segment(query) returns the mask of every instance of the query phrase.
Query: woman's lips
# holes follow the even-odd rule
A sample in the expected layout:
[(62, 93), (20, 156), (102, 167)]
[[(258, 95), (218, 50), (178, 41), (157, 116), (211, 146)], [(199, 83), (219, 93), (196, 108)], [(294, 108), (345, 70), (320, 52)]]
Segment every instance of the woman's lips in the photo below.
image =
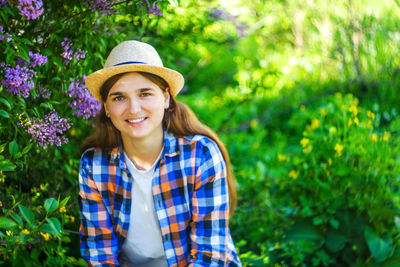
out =
[(137, 127), (142, 125), (147, 119), (147, 117), (142, 117), (144, 118), (133, 119), (129, 119), (125, 121), (131, 126)]

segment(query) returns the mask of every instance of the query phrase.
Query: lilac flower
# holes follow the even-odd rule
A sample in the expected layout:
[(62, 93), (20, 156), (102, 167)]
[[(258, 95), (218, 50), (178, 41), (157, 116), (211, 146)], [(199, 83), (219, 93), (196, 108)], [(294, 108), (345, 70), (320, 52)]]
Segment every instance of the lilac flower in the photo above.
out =
[(77, 60), (84, 59), (87, 51), (82, 50), (78, 48), (74, 53), (74, 58)]
[(154, 1), (151, 9), (146, 13), (151, 14), (152, 14), (160, 16), (162, 16), (162, 14), (159, 7), (157, 5), (157, 1)]
[(7, 0), (0, 0), (0, 7), (5, 6), (9, 3), (8, 2)]
[(3, 26), (0, 25), (0, 41), (4, 40), (4, 38), (5, 38), (7, 42), (11, 41), (12, 39), (10, 34), (9, 33), (5, 33), (4, 30)]
[(87, 119), (91, 117), (95, 117), (99, 112), (102, 106), (100, 102), (91, 95), (85, 84), (86, 75), (84, 75), (82, 81), (75, 80), (70, 84), (67, 95), (72, 98), (72, 102), (68, 105), (74, 110), (74, 115), (78, 117), (81, 116)]
[(111, 0), (92, 0), (90, 1), (85, 1), (85, 3), (90, 9), (93, 12), (97, 11), (100, 15), (111, 15), (115, 10), (113, 6), (113, 5), (115, 1)]
[(33, 20), (38, 18), (44, 12), (43, 7), (43, 2), (40, 0), (18, 0), (18, 2), (17, 6), (20, 11), (20, 15), (25, 16), (26, 16), (28, 20)]
[(24, 65), (28, 67), (33, 67), (40, 66), (44, 65), (47, 61), (47, 57), (42, 55), (39, 53), (33, 53), (30, 51), (29, 50), (29, 55), (30, 61), (29, 63), (21, 58), (19, 56), (16, 60), (17, 64), (22, 65)]
[(162, 14), (159, 7), (157, 5), (157, 0), (154, 1), (151, 8), (148, 2), (148, 0), (142, 0), (141, 6), (145, 6), (147, 14), (152, 14), (160, 16), (162, 16)]
[(63, 47), (64, 51), (61, 55), (64, 59), (64, 63), (66, 63), (73, 59), (72, 58), (73, 52), (71, 48), (72, 46), (72, 42), (67, 39), (69, 38), (64, 38), (64, 41), (61, 42), (61, 46)]
[(1, 82), (5, 87), (6, 92), (26, 98), (29, 96), (29, 91), (34, 87), (34, 83), (29, 79), (32, 79), (36, 73), (36, 72), (26, 67), (18, 65), (14, 68), (8, 65), (7, 66), (3, 61), (0, 65), (3, 69), (4, 77)]
[(74, 57), (77, 60), (84, 59), (87, 52), (78, 48), (75, 52), (72, 49), (73, 43), (68, 38), (64, 38), (64, 39), (61, 43), (62, 48), (63, 46), (64, 51), (61, 55), (64, 59), (64, 64), (65, 64), (69, 63)]
[(40, 97), (44, 98), (45, 99), (49, 99), (51, 95), (51, 91), (50, 91), (46, 89), (41, 85), (39, 85), (38, 87), (37, 96), (36, 94), (35, 98)]
[(44, 65), (47, 61), (47, 57), (42, 55), (39, 53), (32, 53), (30, 50), (29, 52), (30, 62), (30, 66), (33, 67), (40, 66)]
[(73, 124), (67, 119), (63, 118), (59, 118), (57, 112), (53, 110), (41, 119), (37, 118), (29, 118), (23, 122), (17, 124), (26, 129), (27, 133), (31, 134), (31, 141), (35, 141), (38, 146), (45, 148), (49, 145), (53, 145), (60, 146), (68, 142), (67, 138), (61, 135), (69, 129)]

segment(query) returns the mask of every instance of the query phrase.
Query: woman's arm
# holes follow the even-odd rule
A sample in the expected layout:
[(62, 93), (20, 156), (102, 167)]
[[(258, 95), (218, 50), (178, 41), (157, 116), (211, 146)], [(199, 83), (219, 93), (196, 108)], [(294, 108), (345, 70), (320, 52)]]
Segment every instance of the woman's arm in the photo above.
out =
[(94, 153), (90, 151), (83, 154), (81, 159), (79, 171), (79, 195), (78, 199), (79, 203), (81, 222), (80, 233), (81, 245), (80, 243), (82, 258), (87, 261), (88, 266), (118, 266), (117, 254), (118, 242), (113, 230), (111, 217), (105, 206), (101, 195), (99, 192), (95, 182), (92, 177), (92, 171), (88, 171), (92, 169), (92, 159), (86, 155)]
[(217, 145), (207, 137), (203, 143), (203, 146), (200, 165), (197, 171), (192, 201), (192, 217), (190, 238), (192, 243), (190, 262), (189, 266), (224, 266), (226, 261), (228, 236), (229, 200), (226, 172), (226, 165), (222, 155)]

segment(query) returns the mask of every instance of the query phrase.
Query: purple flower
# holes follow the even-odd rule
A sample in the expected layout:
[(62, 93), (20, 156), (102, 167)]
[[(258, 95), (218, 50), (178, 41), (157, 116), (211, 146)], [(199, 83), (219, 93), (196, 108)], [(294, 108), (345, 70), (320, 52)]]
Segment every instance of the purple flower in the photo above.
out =
[(8, 2), (7, 0), (0, 0), (0, 7), (5, 6), (9, 3)]
[(91, 95), (85, 84), (86, 75), (84, 75), (82, 81), (73, 80), (69, 87), (67, 95), (72, 98), (72, 102), (68, 105), (74, 110), (73, 116), (74, 115), (78, 117), (81, 116), (87, 119), (91, 117), (95, 117), (99, 112), (102, 106), (100, 102)]
[(24, 65), (28, 67), (33, 67), (40, 66), (44, 65), (47, 61), (47, 57), (42, 55), (39, 53), (33, 53), (30, 51), (29, 50), (29, 54), (30, 62), (29, 63), (21, 58), (19, 56), (16, 60), (17, 64)]
[(31, 134), (31, 141), (35, 141), (36, 145), (45, 148), (50, 145), (54, 145), (59, 146), (68, 142), (67, 138), (61, 135), (69, 129), (73, 124), (67, 119), (63, 118), (59, 118), (57, 112), (54, 110), (48, 114), (41, 119), (37, 118), (29, 118), (23, 122), (17, 124), (26, 129), (27, 133)]
[(30, 66), (33, 67), (40, 66), (44, 65), (47, 61), (47, 57), (42, 55), (39, 53), (32, 53), (30, 50), (29, 52), (30, 62)]
[(34, 87), (34, 83), (29, 79), (32, 79), (36, 73), (36, 72), (26, 67), (18, 65), (14, 68), (8, 65), (7, 66), (4, 62), (0, 64), (3, 69), (4, 77), (1, 82), (5, 87), (6, 92), (26, 98), (29, 96), (29, 91)]
[(43, 2), (40, 0), (18, 0), (18, 2), (17, 6), (20, 11), (20, 15), (25, 16), (26, 16), (28, 20), (33, 20), (39, 17), (44, 12), (43, 7)]
[(115, 10), (113, 6), (113, 5), (115, 1), (111, 0), (94, 0), (88, 1), (88, 0), (84, 2), (90, 9), (93, 12), (97, 11), (100, 15), (111, 15)]
[(11, 41), (12, 39), (10, 34), (9, 33), (5, 33), (4, 30), (3, 26), (0, 25), (0, 41), (4, 40), (4, 38), (5, 38), (7, 42)]
[(51, 95), (51, 91), (50, 91), (46, 89), (41, 85), (39, 85), (38, 87), (37, 96), (36, 94), (35, 98), (40, 97), (44, 98), (45, 99), (49, 99)]
[(152, 14), (160, 16), (162, 16), (162, 14), (159, 7), (157, 5), (157, 0), (154, 1), (151, 8), (148, 2), (148, 0), (142, 0), (141, 6), (145, 6), (147, 14)]
[(80, 59), (84, 59), (87, 52), (78, 48), (75, 52), (72, 49), (73, 43), (68, 38), (64, 38), (64, 39), (61, 43), (62, 48), (63, 46), (64, 52), (60, 56), (64, 58), (64, 64), (66, 64), (68, 63), (74, 58), (79, 61)]
[(78, 48), (74, 53), (74, 58), (77, 60), (84, 59), (86, 54), (86, 51), (82, 50)]

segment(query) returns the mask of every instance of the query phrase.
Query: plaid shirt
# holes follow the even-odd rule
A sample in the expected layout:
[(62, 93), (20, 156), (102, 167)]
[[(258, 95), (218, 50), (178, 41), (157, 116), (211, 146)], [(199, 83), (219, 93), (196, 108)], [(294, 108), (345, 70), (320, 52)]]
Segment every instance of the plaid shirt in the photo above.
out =
[[(215, 142), (204, 136), (198, 135), (181, 138), (177, 138), (164, 131), (164, 148), (160, 160), (156, 165), (152, 185), (152, 190), (155, 207), (161, 231), (165, 254), (169, 266), (242, 266), (235, 249), (228, 226), (229, 198), (226, 177), (226, 166), (221, 153)], [(80, 229), (82, 257), (86, 260), (89, 266), (118, 266), (118, 256), (126, 238), (129, 226), (131, 203), (132, 176), (127, 167), (125, 160), (122, 145), (108, 152), (97, 148), (91, 148), (84, 152), (81, 158), (79, 173), (79, 205), (81, 217), (81, 225)]]

